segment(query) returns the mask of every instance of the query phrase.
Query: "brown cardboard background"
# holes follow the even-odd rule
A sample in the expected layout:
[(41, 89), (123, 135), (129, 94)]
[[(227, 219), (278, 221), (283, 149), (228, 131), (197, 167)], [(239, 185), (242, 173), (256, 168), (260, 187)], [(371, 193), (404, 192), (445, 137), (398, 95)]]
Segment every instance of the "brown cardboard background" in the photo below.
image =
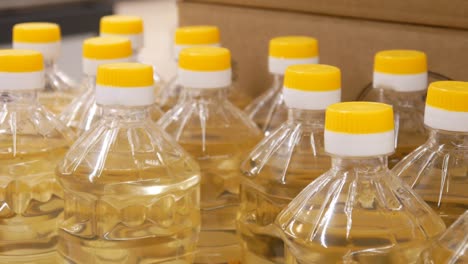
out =
[(448, 27), (468, 29), (468, 1), (464, 0), (185, 0), (190, 2), (194, 2), (233, 5), (258, 8), (282, 10), (347, 17), (364, 18), (374, 20), (388, 21), (409, 23), (425, 25)]
[(267, 88), (268, 80), (267, 66), (268, 42), (270, 38), (282, 35), (308, 35), (316, 37), (319, 41), (321, 63), (334, 65), (341, 68), (343, 77), (343, 100), (353, 100), (363, 87), (371, 81), (373, 56), (375, 52), (384, 49), (400, 48), (409, 49), (418, 49), (426, 52), (429, 59), (429, 68), (433, 71), (446, 75), (459, 80), (468, 80), (468, 31), (455, 29), (450, 29), (363, 20), (329, 16), (314, 15), (284, 11), (279, 11), (211, 4), (179, 2), (179, 13), (180, 25), (207, 24), (213, 24), (219, 26), (221, 30), (223, 45), (230, 49), (237, 64), (239, 80), (239, 88), (250, 94), (255, 96)]

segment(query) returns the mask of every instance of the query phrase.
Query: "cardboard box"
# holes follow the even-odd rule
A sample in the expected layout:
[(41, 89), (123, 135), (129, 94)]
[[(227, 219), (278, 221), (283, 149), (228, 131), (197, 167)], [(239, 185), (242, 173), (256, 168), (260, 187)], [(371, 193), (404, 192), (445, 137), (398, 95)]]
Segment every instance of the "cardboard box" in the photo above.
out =
[(385, 21), (409, 23), (416, 24), (457, 28), (468, 29), (468, 1), (464, 0), (353, 0), (267, 0), (188, 0), (192, 2), (220, 4), (257, 8), (307, 13), (348, 17)]
[(307, 35), (315, 37), (319, 40), (320, 50), (320, 62), (340, 67), (343, 75), (343, 100), (354, 100), (359, 93), (371, 80), (372, 74), (373, 56), (377, 51), (385, 49), (417, 49), (426, 52), (428, 56), (430, 70), (460, 80), (468, 80), (468, 30), (376, 21), (350, 18), (339, 16), (320, 15), (296, 12), (228, 5), (184, 1), (179, 3), (179, 15), (180, 25), (207, 24), (213, 24), (219, 26), (221, 30), (223, 45), (231, 50), (237, 65), (240, 88), (251, 95), (256, 96), (268, 87), (268, 73), (267, 68), (268, 42), (270, 38), (283, 35)]

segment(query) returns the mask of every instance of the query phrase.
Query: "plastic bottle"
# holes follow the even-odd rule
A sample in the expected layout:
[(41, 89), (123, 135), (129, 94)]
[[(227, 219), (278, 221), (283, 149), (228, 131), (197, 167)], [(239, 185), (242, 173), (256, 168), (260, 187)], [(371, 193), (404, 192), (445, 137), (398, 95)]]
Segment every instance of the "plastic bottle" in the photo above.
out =
[(310, 37), (300, 36), (286, 36), (271, 39), (269, 45), (269, 58), (268, 65), (269, 71), (272, 76), (272, 84), (268, 89), (245, 108), (245, 111), (248, 115), (260, 128), (267, 136), (287, 120), (288, 110), (284, 102), (282, 90), (284, 75), (286, 68), (291, 65), (302, 64), (315, 64), (319, 62), (318, 53), (318, 43), (316, 39)]
[(43, 54), (45, 66), (45, 84), (38, 93), (39, 102), (49, 110), (55, 114), (61, 113), (66, 106), (77, 96), (83, 91), (74, 82), (61, 71), (57, 68), (57, 60), (60, 56), (61, 40), (61, 34), (60, 25), (53, 23), (35, 22), (25, 23), (16, 24), (13, 28), (13, 49), (20, 49), (35, 50)]
[(326, 152), (332, 157), (332, 168), (310, 184), (279, 214), (276, 221), (281, 229), (286, 246), (286, 263), (304, 264), (327, 263), (397, 263), (416, 264), (421, 254), (430, 244), (432, 239), (441, 234), (445, 229), (444, 223), (432, 209), (404, 183), (400, 179), (390, 172), (387, 166), (387, 158), (394, 150), (394, 123), (392, 107), (381, 103), (359, 102), (349, 102), (330, 105), (326, 110), (324, 139)]
[(440, 238), (438, 238), (421, 261), (421, 263), (434, 264), (461, 264), (468, 263), (468, 211), (467, 211), (457, 219), (446, 231)]
[(0, 127), (0, 263), (30, 263), (43, 264), (54, 263), (57, 238), (57, 221), (63, 217), (63, 193), (54, 176), (54, 170), (57, 162), (62, 158), (74, 138), (74, 134), (56, 119), (53, 114), (45, 109), (38, 101), (38, 91), (44, 88), (45, 78), (43, 57), (38, 51), (20, 50), (0, 50)]
[(96, 103), (102, 106), (104, 114), (101, 120), (90, 130), (82, 134), (67, 153), (57, 169), (57, 176), (64, 189), (65, 197), (64, 220), (60, 227), (58, 251), (62, 262), (79, 264), (84, 263), (192, 263), (200, 225), (199, 190), (200, 177), (198, 165), (178, 144), (152, 122), (149, 112), (154, 100), (154, 86), (152, 66), (134, 63), (100, 65), (97, 75)]
[(192, 156), (196, 158), (201, 168), (201, 199), (202, 229), (196, 263), (237, 263), (240, 259), (240, 246), (235, 230), (235, 221), (239, 203), (239, 182), (241, 177), (240, 164), (250, 149), (254, 147), (262, 137), (261, 133), (255, 125), (242, 111), (231, 104), (227, 98), (227, 91), (231, 83), (231, 61), (229, 49), (215, 47), (197, 47), (184, 49), (179, 55), (179, 63), (178, 76), (180, 83), (184, 88), (186, 99), (180, 102), (159, 120), (158, 124), (177, 140)]
[(390, 169), (403, 158), (417, 147), (426, 141), (427, 135), (423, 122), (424, 104), (427, 91), (428, 78), (427, 61), (425, 53), (414, 50), (386, 50), (376, 53), (374, 60), (373, 87), (367, 94), (361, 96), (360, 100), (365, 101), (371, 101), (387, 103), (393, 106), (395, 114), (396, 136), (396, 151), (389, 159)]
[(242, 264), (284, 263), (284, 244), (274, 223), (277, 215), (285, 207), (313, 180), (329, 169), (331, 164), (329, 156), (325, 154), (323, 142), (325, 108), (330, 104), (340, 102), (341, 93), (340, 70), (334, 66), (306, 64), (289, 66), (286, 71), (284, 80), (283, 95), (285, 103), (289, 109), (287, 121), (261, 141), (242, 164), (241, 169), (244, 175), (240, 190), (241, 204), (238, 217), (238, 229), (242, 240), (243, 258)]
[(407, 156), (393, 168), (393, 172), (409, 185), (441, 216), (447, 226), (451, 225), (456, 219), (468, 209), (468, 181), (467, 177), (468, 165), (468, 82), (440, 81), (431, 83), (428, 90), (424, 119), (424, 123), (429, 131), (429, 139), (418, 148)]
[[(218, 27), (214, 26), (189, 26), (185, 27), (181, 27), (177, 28), (174, 37), (174, 50), (173, 48), (175, 62), (177, 62), (180, 51), (184, 49), (184, 48), (202, 46), (212, 46), (216, 47), (220, 46), (220, 33)], [(158, 103), (165, 112), (175, 106), (181, 96), (183, 96), (183, 88), (178, 81), (178, 77), (177, 75), (170, 79), (170, 80), (159, 92), (156, 99)]]
[[(99, 65), (111, 63), (132, 61), (132, 54), (130, 40), (119, 37), (96, 37), (85, 40), (83, 44), (83, 69), (84, 75), (83, 82), (87, 88), (85, 92), (78, 98), (73, 101), (64, 111), (60, 116), (60, 120), (80, 134), (90, 129), (92, 125), (98, 121), (102, 115), (103, 110), (99, 105), (95, 103), (95, 78), (97, 69)], [(154, 103), (151, 107), (151, 115), (153, 120), (158, 120), (162, 112)]]
[[(129, 39), (131, 41), (134, 59), (134, 60), (142, 63), (141, 52), (144, 47), (144, 22), (142, 18), (137, 16), (119, 15), (109, 15), (101, 18), (100, 23), (100, 36), (124, 37)], [(154, 76), (156, 87), (155, 91), (157, 91), (164, 85), (164, 81), (161, 76), (161, 75), (156, 72), (157, 66), (153, 65)]]

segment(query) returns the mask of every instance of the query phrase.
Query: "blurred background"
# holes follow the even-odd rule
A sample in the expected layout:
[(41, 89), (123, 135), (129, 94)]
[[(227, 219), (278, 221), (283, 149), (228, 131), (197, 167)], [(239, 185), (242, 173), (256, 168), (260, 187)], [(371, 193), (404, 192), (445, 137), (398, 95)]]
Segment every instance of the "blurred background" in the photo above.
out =
[(172, 36), (177, 24), (177, 17), (176, 0), (0, 0), (0, 44), (1, 48), (11, 47), (11, 29), (13, 25), (20, 22), (41, 21), (57, 22), (61, 25), (63, 38), (62, 47), (62, 55), (59, 60), (59, 67), (77, 81), (81, 75), (81, 45), (83, 40), (91, 36), (98, 36), (99, 20), (102, 16), (117, 13), (141, 16), (145, 22), (145, 48), (142, 52), (142, 57), (144, 62), (156, 64), (161, 75), (167, 79), (175, 72), (176, 67), (172, 59)]

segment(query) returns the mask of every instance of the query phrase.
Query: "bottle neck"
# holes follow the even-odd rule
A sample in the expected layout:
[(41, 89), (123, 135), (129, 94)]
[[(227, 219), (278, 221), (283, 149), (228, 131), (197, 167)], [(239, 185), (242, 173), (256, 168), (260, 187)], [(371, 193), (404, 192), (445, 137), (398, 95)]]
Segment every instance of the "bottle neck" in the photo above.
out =
[(47, 59), (49, 60), (44, 60), (44, 68), (46, 72), (55, 71), (57, 69), (57, 65), (56, 61), (52, 59)]
[(22, 105), (31, 106), (36, 104), (37, 102), (37, 90), (11, 90), (7, 91), (0, 91), (0, 101), (2, 104), (15, 105)]
[(272, 87), (276, 90), (281, 91), (282, 87), (283, 89), (284, 79), (284, 75), (278, 74), (272, 74), (273, 77), (272, 84), (271, 88)]
[(132, 56), (134, 57), (135, 61), (139, 61), (141, 52), (141, 48), (137, 48), (139, 49), (133, 49), (132, 52), (133, 55)]
[(325, 118), (325, 110), (307, 110), (294, 108), (290, 108), (288, 111), (288, 121), (289, 123), (300, 124), (305, 128), (315, 129), (319, 129), (323, 130), (324, 126)]
[(149, 106), (113, 106), (101, 105), (103, 111), (103, 115), (105, 119), (113, 121), (128, 122), (140, 122), (142, 121), (149, 122), (150, 116)]
[(429, 142), (436, 145), (444, 145), (444, 147), (451, 148), (468, 148), (468, 132), (454, 132), (434, 129), (430, 128), (429, 131), (430, 131)]
[(336, 170), (345, 171), (352, 171), (359, 174), (363, 176), (367, 176), (371, 177), (371, 176), (383, 173), (388, 171), (388, 162), (387, 164), (388, 157), (384, 155), (380, 156), (368, 157), (350, 157), (332, 156), (332, 169)]
[(83, 77), (82, 81), (82, 85), (85, 89), (85, 91), (95, 91), (96, 77), (95, 75), (85, 74)]
[(217, 102), (227, 100), (228, 94), (228, 87), (216, 88), (194, 88), (184, 87), (186, 98), (193, 101), (206, 102)]

